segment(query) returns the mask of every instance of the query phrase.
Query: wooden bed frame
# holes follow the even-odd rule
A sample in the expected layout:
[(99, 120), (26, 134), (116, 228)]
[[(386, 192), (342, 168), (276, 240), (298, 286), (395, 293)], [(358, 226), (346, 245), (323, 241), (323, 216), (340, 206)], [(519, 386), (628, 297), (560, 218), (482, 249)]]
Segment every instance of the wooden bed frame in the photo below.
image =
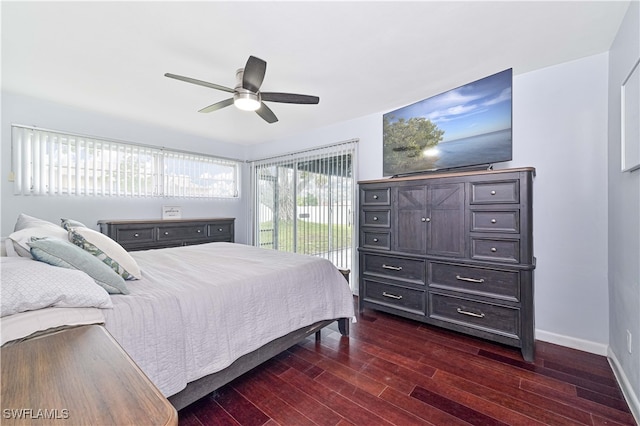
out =
[(339, 319), (322, 321), (297, 330), (268, 343), (257, 349), (239, 358), (226, 368), (218, 372), (208, 375), (189, 383), (183, 390), (167, 398), (175, 408), (179, 410), (202, 398), (231, 381), (303, 340), (312, 334), (316, 333), (316, 339), (320, 338), (321, 329), (337, 320), (340, 333), (344, 336), (348, 336), (350, 318), (341, 318)]

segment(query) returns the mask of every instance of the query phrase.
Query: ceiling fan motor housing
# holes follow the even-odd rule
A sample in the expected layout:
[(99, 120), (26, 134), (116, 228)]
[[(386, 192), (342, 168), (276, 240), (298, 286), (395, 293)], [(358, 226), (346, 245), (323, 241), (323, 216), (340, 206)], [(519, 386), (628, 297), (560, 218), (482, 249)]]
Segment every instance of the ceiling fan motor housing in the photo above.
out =
[(243, 81), (244, 69), (240, 67), (236, 72), (236, 85), (234, 89), (235, 90), (233, 98), (234, 100), (234, 105), (241, 110), (254, 111), (260, 108), (261, 103), (260, 94), (252, 92), (250, 90), (243, 88)]

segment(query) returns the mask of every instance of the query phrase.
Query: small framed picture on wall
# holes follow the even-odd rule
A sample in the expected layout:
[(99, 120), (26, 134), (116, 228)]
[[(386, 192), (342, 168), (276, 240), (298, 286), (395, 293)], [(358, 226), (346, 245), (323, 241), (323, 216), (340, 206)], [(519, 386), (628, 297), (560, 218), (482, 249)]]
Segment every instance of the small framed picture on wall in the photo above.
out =
[(166, 206), (162, 206), (162, 218), (163, 220), (170, 219), (180, 219), (181, 217), (181, 206), (170, 205), (164, 205)]

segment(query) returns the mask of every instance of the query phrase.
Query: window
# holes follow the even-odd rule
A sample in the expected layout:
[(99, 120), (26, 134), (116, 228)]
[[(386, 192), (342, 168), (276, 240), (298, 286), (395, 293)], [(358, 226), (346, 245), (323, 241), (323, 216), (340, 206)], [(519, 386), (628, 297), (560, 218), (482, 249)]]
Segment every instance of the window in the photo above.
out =
[(105, 196), (166, 197), (219, 198), (234, 198), (239, 196), (238, 185), (239, 162), (205, 155), (76, 135), (15, 125), (12, 128), (12, 163), (15, 194)]
[(354, 243), (354, 213), (353, 209), (355, 197), (354, 161), (357, 140), (289, 155), (251, 162), (254, 181), (255, 201), (254, 215), (255, 219), (254, 245), (262, 247), (285, 251), (321, 256), (331, 260), (338, 268), (351, 269)]

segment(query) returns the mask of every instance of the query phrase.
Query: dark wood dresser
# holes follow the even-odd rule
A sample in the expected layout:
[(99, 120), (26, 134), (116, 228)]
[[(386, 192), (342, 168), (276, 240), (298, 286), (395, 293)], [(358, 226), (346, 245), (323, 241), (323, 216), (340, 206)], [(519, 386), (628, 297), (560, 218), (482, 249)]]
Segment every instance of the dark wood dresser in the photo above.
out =
[(202, 219), (156, 220), (99, 220), (98, 224), (102, 233), (107, 235), (128, 251), (161, 248), (172, 247), (213, 242), (234, 242), (234, 218), (206, 218)]
[(434, 174), (363, 182), (359, 182), (359, 307), (361, 311), (366, 307), (387, 312), (520, 348), (524, 359), (532, 362), (534, 357), (534, 305), (533, 290), (535, 262), (532, 235), (532, 185), (535, 171), (532, 167), (491, 171)]

